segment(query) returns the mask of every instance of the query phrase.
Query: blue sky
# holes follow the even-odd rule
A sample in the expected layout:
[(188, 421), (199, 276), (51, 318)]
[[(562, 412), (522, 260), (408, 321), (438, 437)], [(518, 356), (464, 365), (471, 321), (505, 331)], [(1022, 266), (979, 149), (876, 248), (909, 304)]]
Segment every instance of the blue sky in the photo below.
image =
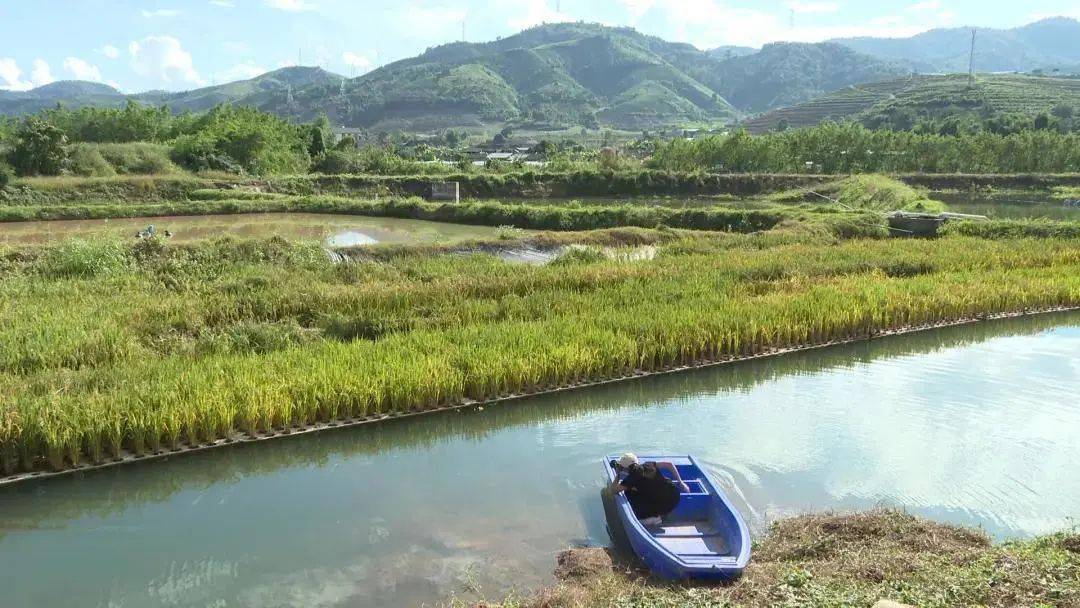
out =
[(985, 0), (908, 0), (869, 2), (858, 0), (417, 0), (181, 0), (151, 2), (128, 0), (0, 0), (0, 89), (25, 89), (55, 80), (74, 78), (106, 82), (130, 92), (159, 88), (179, 90), (244, 78), (285, 65), (318, 65), (348, 76), (358, 75), (383, 64), (420, 53), (427, 47), (461, 39), (463, 21), (468, 41), (490, 40), (545, 22), (582, 20), (635, 27), (644, 32), (706, 48), (727, 44), (757, 46), (775, 40), (815, 41), (852, 35), (907, 36), (930, 28), (954, 26), (1011, 27), (1052, 15), (1080, 16), (1078, 0), (1027, 0), (1023, 2), (989, 2)]

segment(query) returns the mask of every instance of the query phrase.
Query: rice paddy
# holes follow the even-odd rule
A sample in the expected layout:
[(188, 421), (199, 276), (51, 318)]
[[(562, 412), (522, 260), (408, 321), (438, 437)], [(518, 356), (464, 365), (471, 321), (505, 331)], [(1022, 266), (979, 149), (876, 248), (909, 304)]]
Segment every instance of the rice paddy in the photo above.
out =
[(804, 233), (744, 235), (659, 231), (655, 260), (580, 255), (540, 268), (509, 264), (491, 255), (406, 255), (332, 263), (316, 244), (227, 240), (180, 246), (147, 241), (131, 244), (115, 241), (78, 242), (9, 251), (0, 257), (0, 399), (0, 466), (5, 475), (107, 462), (127, 452), (143, 455), (243, 436), (271, 436), (316, 423), (432, 409), (468, 400), (483, 400), (787, 347), (869, 336), (887, 330), (1011, 312), (1080, 305), (1080, 244), (1069, 238), (991, 240), (954, 236), (934, 241), (808, 239)]

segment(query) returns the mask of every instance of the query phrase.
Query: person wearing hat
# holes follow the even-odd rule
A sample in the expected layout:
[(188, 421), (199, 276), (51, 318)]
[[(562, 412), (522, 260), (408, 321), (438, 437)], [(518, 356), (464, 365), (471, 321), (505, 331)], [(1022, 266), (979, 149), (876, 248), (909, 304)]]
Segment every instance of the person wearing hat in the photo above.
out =
[[(616, 478), (609, 488), (613, 493), (624, 492), (636, 517), (646, 526), (659, 526), (665, 517), (677, 507), (682, 492), (690, 492), (688, 488), (681, 478), (676, 467), (671, 462), (657, 462), (649, 461), (641, 464), (635, 454), (627, 453), (611, 464), (618, 471), (627, 473), (622, 479)], [(672, 480), (662, 474), (666, 470), (671, 474)]]

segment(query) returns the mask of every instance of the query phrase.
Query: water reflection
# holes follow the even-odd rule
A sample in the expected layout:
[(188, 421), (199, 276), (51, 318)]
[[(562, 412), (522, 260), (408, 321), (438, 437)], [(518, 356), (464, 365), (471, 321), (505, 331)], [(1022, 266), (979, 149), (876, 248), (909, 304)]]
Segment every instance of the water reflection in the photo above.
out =
[(599, 456), (632, 446), (642, 451), (693, 451), (713, 471), (757, 529), (771, 518), (807, 509), (862, 508), (888, 503), (946, 520), (982, 525), (998, 536), (1034, 534), (1066, 525), (1080, 503), (1080, 483), (1070, 471), (1080, 452), (1075, 436), (1080, 410), (1073, 397), (1080, 375), (1080, 314), (991, 323), (619, 384), (499, 406), (245, 446), (0, 490), (0, 570), (19, 582), (5, 597), (5, 606), (225, 606), (405, 606), (455, 595), (494, 594), (547, 582), (554, 553), (569, 544), (608, 544), (608, 531), (598, 491), (602, 484)]

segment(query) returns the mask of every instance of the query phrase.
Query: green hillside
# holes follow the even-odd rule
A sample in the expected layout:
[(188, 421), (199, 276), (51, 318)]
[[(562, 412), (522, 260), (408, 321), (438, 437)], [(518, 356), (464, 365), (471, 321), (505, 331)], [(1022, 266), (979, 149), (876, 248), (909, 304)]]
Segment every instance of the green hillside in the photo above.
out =
[(316, 67), (293, 66), (278, 69), (250, 79), (177, 93), (159, 92), (149, 92), (131, 96), (134, 100), (155, 105), (166, 104), (175, 111), (204, 111), (222, 103), (243, 102), (257, 102), (260, 96), (269, 93), (287, 91), (290, 87), (294, 89), (340, 82), (342, 77)]
[(984, 118), (1006, 114), (1034, 115), (1060, 105), (1080, 108), (1080, 79), (1039, 77), (1007, 74), (981, 74), (976, 77), (974, 86), (969, 86), (967, 75), (912, 76), (883, 82), (849, 87), (803, 103), (765, 113), (742, 123), (750, 132), (763, 132), (775, 129), (782, 124), (795, 128), (815, 125), (825, 121), (854, 120), (870, 124), (903, 128), (922, 120), (964, 116)]
[(873, 58), (835, 43), (776, 43), (766, 45), (758, 52), (723, 60), (715, 70), (719, 79), (718, 89), (734, 106), (749, 112), (756, 112), (796, 104), (851, 85), (887, 80), (907, 74), (911, 71), (902, 64)]
[(534, 128), (559, 128), (603, 125), (634, 129), (699, 122), (728, 122), (739, 113), (702, 79), (717, 63), (703, 52), (686, 45), (672, 44), (628, 29), (586, 24), (559, 24), (534, 28), (501, 40), (478, 44), (455, 43), (434, 48), (417, 57), (400, 61), (346, 83), (344, 97), (339, 85), (316, 85), (294, 93), (292, 107), (282, 93), (271, 94), (260, 106), (266, 109), (305, 120), (324, 110), (337, 123), (374, 128), (416, 130), (511, 123)]

